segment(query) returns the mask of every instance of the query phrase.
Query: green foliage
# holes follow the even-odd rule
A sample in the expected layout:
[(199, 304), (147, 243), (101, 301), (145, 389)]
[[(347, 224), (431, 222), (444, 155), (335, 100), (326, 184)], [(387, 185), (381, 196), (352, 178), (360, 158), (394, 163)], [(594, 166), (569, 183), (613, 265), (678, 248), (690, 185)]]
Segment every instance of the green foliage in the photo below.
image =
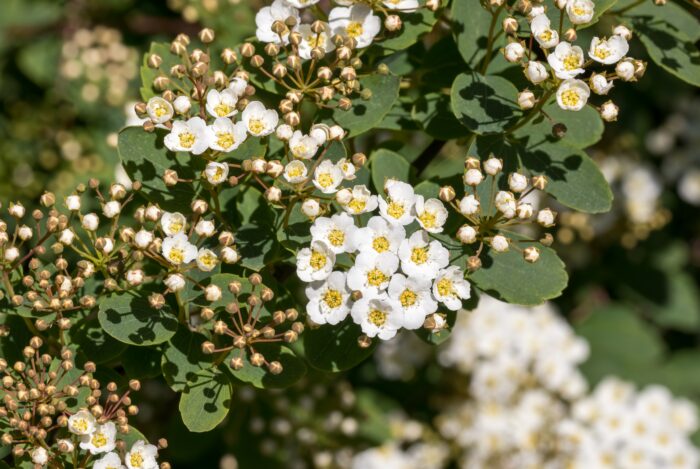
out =
[(370, 161), (372, 182), (374, 186), (375, 190), (378, 194), (383, 194), (385, 181), (391, 178), (403, 181), (408, 183), (411, 168), (410, 164), (400, 155), (394, 152), (384, 149), (380, 149), (371, 154)]
[(485, 76), (474, 72), (459, 74), (452, 85), (451, 98), (452, 111), (459, 121), (472, 132), (479, 134), (497, 133), (502, 132), (513, 126), (522, 115), (522, 111), (517, 105), (517, 90), (509, 80), (498, 76), (489, 75)]
[(176, 314), (168, 304), (159, 309), (151, 307), (147, 296), (127, 292), (114, 294), (101, 301), (99, 305), (98, 319), (103, 329), (114, 338), (123, 343), (139, 346), (149, 346), (159, 344), (168, 341), (176, 332), (178, 323)]
[[(453, 1), (451, 14), (452, 22), (452, 29), (459, 51), (467, 65), (473, 70), (478, 70), (477, 66), (487, 53), (487, 47), (489, 40), (489, 33), (495, 34), (501, 26), (502, 20), (507, 16), (503, 8), (497, 9), (498, 13), (494, 20), (494, 15), (481, 6), (481, 2), (477, 0)], [(503, 34), (495, 43), (497, 49), (504, 44)]]
[(283, 346), (267, 344), (261, 344), (260, 346), (256, 346), (256, 350), (263, 354), (268, 362), (277, 361), (282, 365), (283, 372), (276, 375), (271, 373), (264, 367), (252, 365), (247, 354), (236, 351), (231, 352), (228, 358), (241, 357), (244, 362), (244, 366), (239, 370), (232, 369), (231, 372), (236, 379), (242, 382), (252, 384), (254, 387), (262, 389), (271, 388), (284, 388), (290, 386), (302, 378), (306, 373), (306, 367), (302, 361), (289, 349)]
[(347, 370), (356, 366), (370, 356), (376, 345), (376, 340), (367, 348), (358, 347), (358, 339), (361, 334), (361, 329), (348, 318), (337, 326), (330, 326), (326, 325), (305, 331), (303, 339), (305, 357), (311, 366), (317, 369), (328, 372), (338, 372)]
[(227, 416), (231, 403), (231, 399), (233, 392), (232, 386), (225, 374), (217, 370), (207, 370), (196, 373), (187, 383), (181, 395), (178, 407), (183, 421), (189, 430), (193, 432), (206, 432), (215, 428)]

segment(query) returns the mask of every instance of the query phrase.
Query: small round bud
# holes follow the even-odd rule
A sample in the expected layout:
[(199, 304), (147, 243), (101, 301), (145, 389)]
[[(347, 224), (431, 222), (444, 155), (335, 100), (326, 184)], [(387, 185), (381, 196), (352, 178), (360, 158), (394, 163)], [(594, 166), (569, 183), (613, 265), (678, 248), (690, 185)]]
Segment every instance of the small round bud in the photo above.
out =
[(215, 39), (215, 35), (214, 31), (210, 28), (203, 28), (199, 33), (199, 38), (202, 43), (207, 44), (212, 43)]
[(527, 262), (534, 263), (539, 259), (540, 255), (540, 251), (534, 246), (529, 246), (523, 250), (523, 257)]
[(453, 187), (451, 186), (444, 186), (440, 188), (439, 193), (439, 198), (444, 202), (451, 202), (456, 197), (456, 193)]

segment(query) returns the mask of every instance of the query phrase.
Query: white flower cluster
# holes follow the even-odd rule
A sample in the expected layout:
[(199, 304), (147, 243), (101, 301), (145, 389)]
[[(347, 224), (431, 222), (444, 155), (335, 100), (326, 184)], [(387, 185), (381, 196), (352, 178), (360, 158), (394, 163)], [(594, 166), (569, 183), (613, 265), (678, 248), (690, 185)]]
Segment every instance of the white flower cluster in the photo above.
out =
[[(570, 29), (565, 34), (567, 41), (561, 40), (559, 31), (553, 27), (544, 5), (534, 5), (528, 15), (528, 19), (531, 35), (545, 54), (549, 69), (528, 50), (524, 42), (518, 40), (517, 35), (503, 50), (505, 58), (510, 62), (523, 64), (525, 75), (530, 82), (537, 85), (550, 81), (557, 86), (556, 99), (559, 106), (565, 110), (578, 111), (585, 106), (592, 92), (599, 95), (607, 95), (616, 80), (633, 81), (642, 76), (645, 70), (645, 64), (641, 61), (626, 57), (629, 49), (628, 41), (631, 37), (631, 32), (627, 27), (620, 25), (613, 28), (613, 33), (609, 38), (593, 36), (587, 51), (588, 61), (582, 47), (572, 44), (576, 39), (576, 29)], [(574, 26), (589, 23), (593, 19), (595, 8), (594, 2), (590, 0), (560, 0), (556, 2), (558, 8), (566, 12), (569, 20)], [(616, 121), (619, 109), (612, 101), (607, 101), (598, 109), (605, 121)], [(580, 78), (589, 66), (595, 63), (615, 67), (614, 72), (592, 73), (587, 82)], [(523, 109), (533, 108), (537, 102), (534, 95), (530, 90), (525, 90), (518, 96), (518, 102)], [(516, 18), (509, 17), (504, 20), (504, 28), (507, 33), (514, 34), (519, 27)]]
[[(385, 186), (387, 198), (374, 196), (363, 186), (357, 186), (351, 191), (345, 188), (337, 199), (347, 212), (316, 219), (311, 229), (312, 239), (310, 246), (299, 251), (297, 255), (297, 274), (302, 281), (310, 283), (305, 292), (308, 298), (307, 312), (312, 320), (319, 324), (337, 324), (350, 314), (366, 335), (386, 340), (392, 338), (400, 328), (413, 329), (420, 328), (428, 315), (434, 315), (437, 321), (443, 322), (439, 315), (435, 315), (439, 302), (452, 311), (459, 309), (463, 300), (470, 298), (470, 286), (457, 266), (450, 266), (449, 252), (438, 239), (431, 239), (430, 233), (440, 233), (447, 217), (447, 210), (439, 200), (416, 195), (411, 184), (389, 179)], [(358, 226), (359, 219), (350, 216), (373, 212), (378, 206), (380, 214), (369, 219), (366, 226)], [(352, 262), (347, 271), (334, 270), (341, 256), (347, 256)], [(415, 221), (418, 226), (409, 236), (407, 230)]]
[(613, 378), (602, 381), (591, 394), (587, 394), (587, 384), (576, 367), (587, 357), (588, 347), (548, 305), (529, 309), (506, 304), (484, 296), (477, 310), (459, 316), (450, 339), (438, 356), (443, 364), (457, 367), (470, 377), (469, 393), (470, 399), (448, 406), (436, 421), (442, 435), (462, 448), (461, 468), (594, 468), (598, 469), (667, 468), (697, 468), (700, 461), (698, 450), (692, 446), (688, 438), (697, 428), (696, 408), (690, 402), (673, 398), (668, 390), (660, 386), (651, 386), (638, 393), (632, 385)]

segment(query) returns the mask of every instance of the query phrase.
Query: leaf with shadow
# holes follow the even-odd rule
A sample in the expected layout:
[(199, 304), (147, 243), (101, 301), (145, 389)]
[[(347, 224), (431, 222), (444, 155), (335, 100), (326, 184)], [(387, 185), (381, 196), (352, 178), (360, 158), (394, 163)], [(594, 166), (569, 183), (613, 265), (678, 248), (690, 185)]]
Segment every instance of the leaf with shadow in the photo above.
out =
[(181, 394), (178, 408), (185, 426), (191, 431), (199, 433), (210, 431), (223, 421), (230, 409), (233, 390), (232, 385), (225, 373), (216, 369), (202, 371), (194, 375), (187, 383)]
[(328, 372), (337, 372), (347, 370), (356, 366), (370, 356), (377, 344), (377, 340), (373, 340), (371, 345), (366, 348), (361, 348), (357, 341), (362, 332), (360, 326), (352, 322), (351, 318), (347, 318), (337, 326), (322, 325), (314, 329), (307, 329), (304, 333), (303, 337), (304, 351), (306, 359), (311, 366), (317, 369)]
[(227, 369), (235, 379), (245, 383), (251, 384), (257, 388), (263, 389), (270, 388), (285, 388), (290, 386), (300, 380), (306, 374), (307, 369), (303, 361), (296, 356), (289, 348), (275, 343), (262, 343), (254, 345), (255, 351), (261, 353), (268, 362), (277, 361), (282, 365), (282, 372), (276, 375), (269, 372), (265, 366), (254, 366), (249, 360), (249, 354), (247, 350), (236, 349), (231, 352), (225, 361), (227, 364), (231, 358), (238, 357), (243, 358), (244, 366), (239, 370), (231, 369)]
[(522, 111), (517, 104), (517, 89), (506, 79), (498, 76), (490, 75), (484, 76), (475, 72), (459, 74), (452, 85), (451, 94), (451, 104), (453, 113), (464, 126), (477, 134), (500, 133), (517, 122), (522, 116)]
[(180, 392), (184, 389), (188, 381), (194, 379), (195, 375), (200, 372), (213, 368), (213, 355), (205, 355), (202, 351), (202, 345), (207, 339), (201, 334), (194, 332), (183, 326), (179, 326), (177, 333), (164, 345), (163, 352), (160, 364), (164, 377), (169, 386), (175, 391)]
[(139, 346), (148, 346), (162, 343), (170, 339), (176, 332), (178, 325), (178, 320), (176, 314), (167, 302), (161, 309), (155, 309), (150, 306), (147, 295), (142, 292), (138, 294), (127, 292), (113, 294), (101, 301), (98, 307), (98, 320), (103, 329), (114, 338), (123, 343)]

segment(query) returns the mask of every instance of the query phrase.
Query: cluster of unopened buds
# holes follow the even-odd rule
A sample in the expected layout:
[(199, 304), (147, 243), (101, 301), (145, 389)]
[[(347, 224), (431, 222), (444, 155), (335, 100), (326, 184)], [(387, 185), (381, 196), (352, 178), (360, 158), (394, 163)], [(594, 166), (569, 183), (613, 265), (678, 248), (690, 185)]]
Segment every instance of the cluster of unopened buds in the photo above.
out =
[(169, 463), (157, 463), (158, 448), (167, 447), (167, 441), (161, 440), (158, 447), (143, 440), (136, 441), (128, 448), (125, 441), (131, 431), (128, 418), (137, 414), (139, 409), (132, 403), (130, 393), (140, 389), (140, 381), (131, 380), (126, 391), (120, 393), (118, 384), (111, 382), (103, 389), (101, 383), (92, 376), (96, 369), (93, 362), (85, 363), (83, 371), (76, 368), (72, 351), (64, 347), (59, 356), (39, 352), (44, 342), (38, 337), (33, 337), (22, 351), (23, 359), (11, 364), (0, 358), (0, 372), (2, 376), (0, 419), (3, 423), (2, 444), (11, 447), (13, 456), (18, 460), (28, 458), (36, 468), (46, 467), (57, 468), (70, 461), (76, 467), (92, 467), (96, 469), (169, 469)]
[(221, 287), (212, 282), (206, 289), (209, 300), (213, 300), (211, 293), (215, 291), (216, 304), (201, 309), (200, 317), (205, 327), (213, 333), (212, 341), (202, 342), (202, 352), (208, 355), (216, 354), (221, 362), (227, 359), (231, 369), (240, 370), (248, 363), (256, 367), (265, 367), (271, 374), (281, 374), (284, 368), (280, 361), (265, 356), (265, 347), (269, 344), (295, 343), (304, 329), (303, 323), (297, 321), (299, 314), (295, 309), (279, 310), (270, 313), (266, 308), (275, 297), (273, 290), (263, 285), (260, 274), (253, 274), (247, 279), (252, 288), (249, 292), (245, 292), (242, 283), (236, 280), (229, 282), (225, 287), (232, 296), (225, 299), (229, 301), (222, 305), (217, 301), (222, 298)]
[[(510, 41), (502, 50), (507, 61), (522, 64), (526, 78), (541, 90), (538, 96), (528, 88), (518, 94), (518, 103), (523, 110), (545, 105), (550, 95), (555, 94), (558, 105), (564, 110), (579, 111), (586, 105), (592, 92), (602, 96), (607, 95), (616, 80), (635, 81), (644, 75), (647, 63), (626, 56), (629, 49), (628, 41), (633, 37), (630, 29), (623, 25), (614, 26), (611, 37), (593, 37), (587, 51), (588, 59), (582, 47), (573, 44), (577, 38), (576, 27), (592, 22), (595, 12), (595, 3), (591, 0), (558, 0), (555, 5), (559, 10), (559, 28), (553, 27), (545, 5), (522, 1), (516, 3), (513, 11), (508, 7), (508, 12), (514, 15), (517, 11), (526, 18), (530, 31), (520, 31), (520, 21), (514, 16), (508, 15), (503, 21), (503, 28)], [(619, 107), (609, 100), (598, 107), (601, 117), (607, 121), (616, 121)], [(494, 0), (492, 8), (499, 11), (507, 7), (502, 0)], [(536, 42), (546, 60), (538, 60), (537, 51), (533, 48)], [(572, 25), (563, 32), (564, 18)], [(586, 80), (583, 76), (587, 71), (592, 71)], [(612, 71), (603, 68), (615, 66)]]
[[(478, 270), (482, 264), (480, 257), (485, 246), (490, 246), (494, 252), (503, 253), (512, 248), (521, 251), (524, 259), (528, 262), (533, 263), (539, 261), (541, 250), (531, 243), (539, 243), (548, 247), (553, 241), (552, 235), (547, 233), (539, 240), (527, 239), (518, 229), (528, 225), (539, 225), (539, 229), (555, 227), (556, 212), (548, 208), (536, 209), (533, 203), (534, 192), (545, 190), (548, 180), (542, 175), (529, 177), (521, 172), (508, 173), (507, 182), (510, 190), (497, 190), (497, 181), (502, 177), (503, 161), (492, 155), (482, 163), (478, 158), (468, 157), (465, 164), (464, 183), (469, 189), (461, 199), (457, 199), (454, 188), (447, 186), (441, 188), (440, 197), (449, 204), (467, 220), (458, 230), (456, 236), (458, 240), (466, 245), (478, 246), (474, 255), (470, 256), (467, 261), (467, 266), (470, 271)], [(483, 184), (490, 189), (479, 191)], [(521, 248), (522, 242), (528, 245)]]

